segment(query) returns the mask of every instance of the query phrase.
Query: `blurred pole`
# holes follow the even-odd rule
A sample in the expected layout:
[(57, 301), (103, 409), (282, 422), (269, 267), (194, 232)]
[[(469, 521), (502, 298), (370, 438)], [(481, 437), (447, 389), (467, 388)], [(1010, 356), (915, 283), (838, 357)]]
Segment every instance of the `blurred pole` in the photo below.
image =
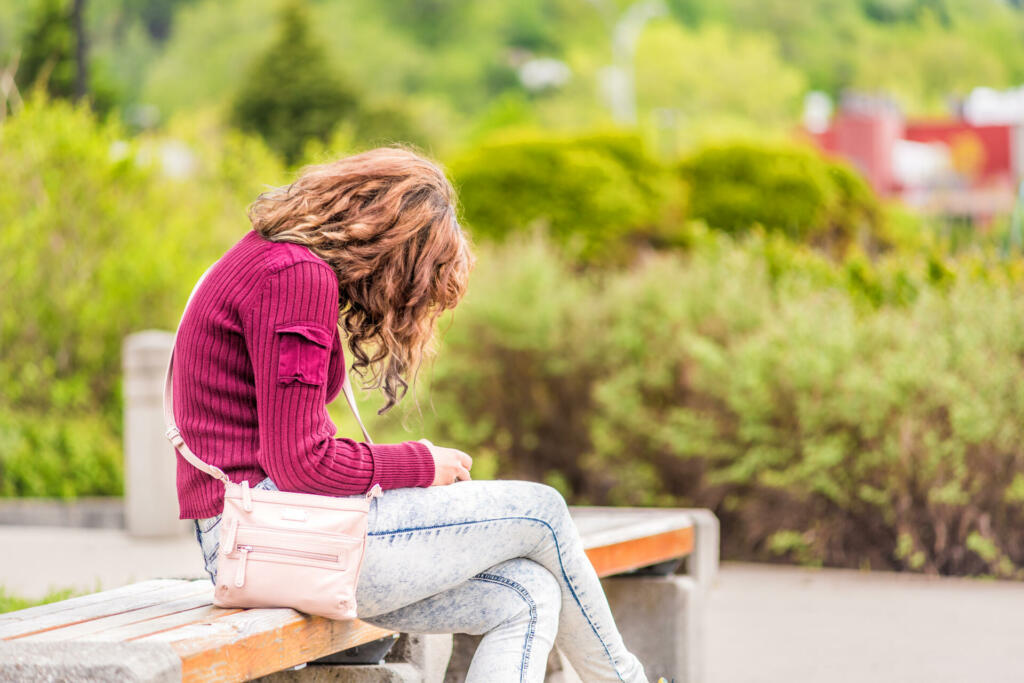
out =
[(615, 20), (610, 4), (603, 0), (592, 0), (611, 25), (611, 38), (612, 64), (602, 70), (601, 79), (613, 116), (617, 123), (628, 125), (635, 125), (637, 121), (635, 82), (635, 67), (634, 63), (636, 44), (646, 24), (653, 19), (668, 15), (668, 9), (663, 0), (640, 0), (632, 4)]
[(174, 536), (191, 531), (191, 520), (178, 520), (179, 511), (176, 487), (176, 457), (172, 446), (166, 438), (162, 406), (164, 379), (175, 336), (171, 332), (148, 330), (126, 336), (122, 346), (124, 413), (125, 518), (127, 532), (134, 536)]
[(84, 21), (86, 0), (74, 0), (72, 10), (72, 22), (76, 40), (75, 48), (76, 75), (74, 96), (77, 101), (88, 95), (88, 47)]

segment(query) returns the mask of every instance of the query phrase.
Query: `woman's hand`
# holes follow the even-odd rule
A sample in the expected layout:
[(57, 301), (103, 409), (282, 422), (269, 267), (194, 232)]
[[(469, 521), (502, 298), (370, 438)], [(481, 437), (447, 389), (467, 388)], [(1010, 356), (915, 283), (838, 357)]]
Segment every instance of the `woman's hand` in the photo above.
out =
[(458, 481), (467, 481), (471, 479), (470, 472), (472, 465), (472, 458), (466, 453), (456, 449), (437, 446), (426, 439), (420, 439), (419, 442), (426, 445), (434, 458), (435, 470), (435, 478), (431, 486), (448, 485)]

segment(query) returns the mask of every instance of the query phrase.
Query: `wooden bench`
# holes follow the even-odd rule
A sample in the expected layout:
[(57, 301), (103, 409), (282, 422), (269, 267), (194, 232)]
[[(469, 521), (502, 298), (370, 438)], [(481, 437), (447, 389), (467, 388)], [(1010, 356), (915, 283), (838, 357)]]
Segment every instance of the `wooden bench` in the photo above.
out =
[[(0, 681), (66, 680), (155, 681), (243, 681), (278, 672), (395, 634), (358, 620), (345, 622), (307, 616), (290, 609), (223, 609), (212, 606), (212, 583), (206, 579), (155, 579), (76, 598), (0, 615)], [(680, 682), (700, 679), (700, 596), (718, 568), (718, 522), (706, 510), (570, 507), (592, 564), (603, 580), (623, 636), (648, 667), (660, 667), (652, 676), (663, 675)], [(459, 681), (472, 649), (456, 648), (445, 680)], [(439, 673), (410, 672), (411, 665), (405, 665), (404, 673), (369, 680), (433, 680)], [(302, 681), (303, 672), (293, 671), (273, 678)], [(686, 568), (677, 572), (671, 563), (685, 558)], [(319, 663), (303, 671), (326, 673)], [(650, 567), (661, 568), (663, 572), (636, 572)]]

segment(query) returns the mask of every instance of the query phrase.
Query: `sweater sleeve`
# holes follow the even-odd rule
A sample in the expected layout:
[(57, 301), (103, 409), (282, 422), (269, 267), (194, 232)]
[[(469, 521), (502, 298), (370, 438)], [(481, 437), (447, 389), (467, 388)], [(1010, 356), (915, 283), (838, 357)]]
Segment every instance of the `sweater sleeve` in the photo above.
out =
[(431, 485), (434, 477), (434, 461), (426, 445), (413, 441), (394, 444), (371, 444), (334, 436), (336, 429), (326, 409), (327, 375), (334, 330), (339, 314), (337, 278), (328, 266), (305, 261), (288, 266), (270, 275), (243, 317), (244, 334), (254, 373), (259, 440), (258, 463), (281, 490), (329, 495), (351, 495), (365, 492), (376, 482), (384, 489)]

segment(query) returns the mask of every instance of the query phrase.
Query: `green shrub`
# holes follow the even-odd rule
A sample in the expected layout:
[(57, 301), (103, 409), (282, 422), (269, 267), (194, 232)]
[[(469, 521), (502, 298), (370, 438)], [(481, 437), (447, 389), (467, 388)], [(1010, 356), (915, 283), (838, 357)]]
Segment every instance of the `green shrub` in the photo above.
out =
[(90, 416), (69, 416), (55, 412), (48, 415), (39, 415), (0, 411), (0, 497), (53, 497), (72, 498), (80, 496), (120, 495), (123, 490), (123, 466), (117, 428), (103, 418)]
[(822, 158), (816, 151), (802, 146), (737, 142), (712, 145), (699, 149), (680, 164), (680, 171), (691, 187), (690, 217), (704, 221), (710, 226), (735, 234), (745, 232), (755, 225), (780, 232), (797, 241), (806, 241), (841, 252), (852, 242), (874, 246), (881, 238), (881, 212), (876, 199), (864, 180), (846, 165)]
[(708, 506), (722, 517), (725, 557), (793, 560), (805, 563), (963, 574), (1024, 575), (1024, 545), (1015, 531), (1024, 521), (1024, 455), (1020, 427), (1024, 419), (1024, 292), (1018, 264), (981, 270), (970, 261), (945, 263), (949, 276), (935, 280), (928, 258), (861, 264), (863, 278), (882, 293), (869, 301), (863, 284), (850, 283), (847, 267), (779, 237), (755, 235), (741, 243), (716, 232), (695, 230), (688, 255), (663, 253), (630, 270), (578, 273), (542, 240), (483, 249), (469, 294), (455, 314), (432, 370), (426, 419), (411, 430), (485, 458), (495, 475), (556, 483), (576, 503), (597, 504)]
[[(260, 144), (238, 134), (223, 134), (199, 120), (174, 123), (171, 137), (144, 137), (130, 141), (115, 123), (99, 123), (87, 107), (37, 98), (0, 126), (0, 249), (5, 254), (0, 273), (4, 304), (0, 309), (0, 458), (0, 495), (42, 495), (115, 494), (120, 491), (119, 446), (121, 403), (121, 345), (126, 334), (148, 328), (173, 330), (187, 295), (200, 272), (248, 229), (244, 209), (265, 182), (282, 178), (281, 167)], [(168, 154), (187, 161), (186, 173), (168, 171), (165, 162)], [(81, 443), (68, 429), (82, 428)]]
[(640, 138), (626, 133), (611, 133), (576, 136), (559, 136), (536, 133), (518, 133), (486, 141), (454, 159), (449, 166), (457, 185), (468, 225), (475, 236), (497, 240), (538, 227), (545, 228), (555, 242), (577, 257), (600, 258), (620, 254), (627, 238), (642, 236), (660, 238), (677, 221), (684, 202), (684, 186), (644, 150)]

